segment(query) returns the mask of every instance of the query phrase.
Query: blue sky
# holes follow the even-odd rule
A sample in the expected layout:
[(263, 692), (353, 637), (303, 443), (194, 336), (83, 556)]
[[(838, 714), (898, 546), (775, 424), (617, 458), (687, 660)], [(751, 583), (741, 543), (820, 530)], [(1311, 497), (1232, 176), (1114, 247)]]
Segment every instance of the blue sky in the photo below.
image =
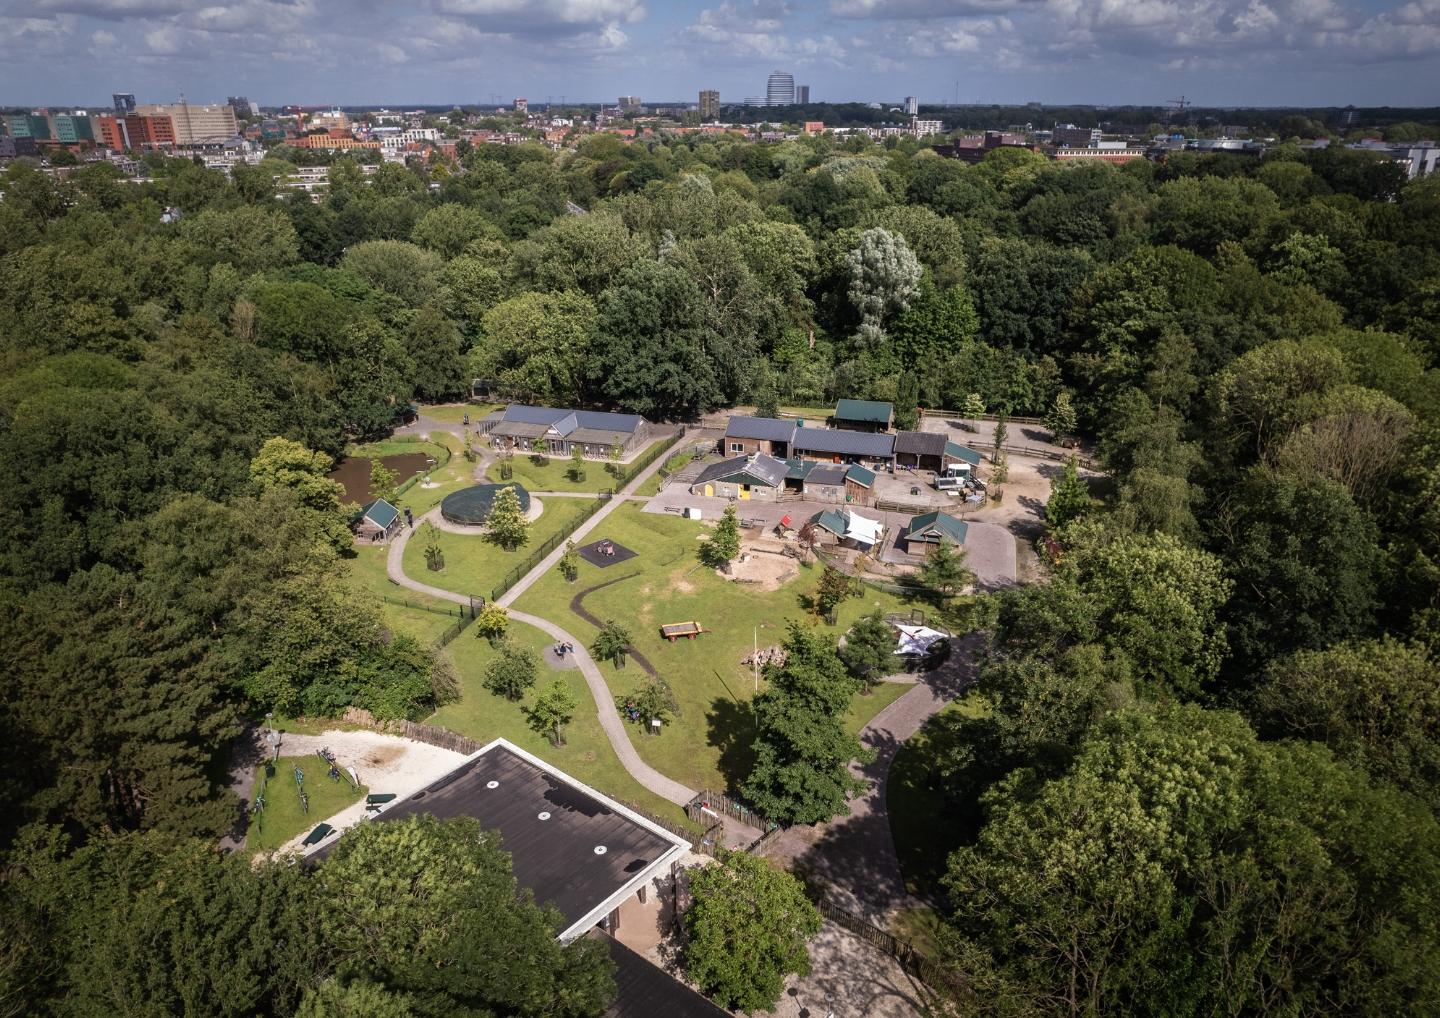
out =
[(224, 4), (199, 0), (0, 0), (0, 36), (6, 43), (0, 67), (0, 104), (99, 104), (114, 91), (134, 91), (142, 102), (173, 101), (182, 91), (196, 103), (241, 93), (264, 104), (489, 102), (493, 96), (613, 101), (620, 94), (693, 101), (699, 88), (719, 88), (723, 102), (763, 94), (767, 73), (782, 68), (811, 86), (812, 100), (895, 100), (914, 94), (924, 102), (1160, 103), (1181, 93), (1204, 105), (1418, 105), (1440, 103), (1440, 0), (739, 0), (413, 0), (261, 0)]

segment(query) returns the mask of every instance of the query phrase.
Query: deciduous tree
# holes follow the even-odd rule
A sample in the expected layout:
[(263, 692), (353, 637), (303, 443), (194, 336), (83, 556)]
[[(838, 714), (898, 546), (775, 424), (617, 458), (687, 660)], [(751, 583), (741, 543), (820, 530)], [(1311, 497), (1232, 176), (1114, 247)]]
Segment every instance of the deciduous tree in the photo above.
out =
[(805, 895), (803, 885), (794, 877), (760, 857), (736, 852), (725, 853), (716, 864), (687, 870), (692, 903), (684, 915), (688, 939), (684, 954), (685, 973), (723, 1007), (749, 1012), (773, 1009), (780, 999), (786, 975), (807, 975), (811, 969), (807, 943), (820, 929), (823, 919)]

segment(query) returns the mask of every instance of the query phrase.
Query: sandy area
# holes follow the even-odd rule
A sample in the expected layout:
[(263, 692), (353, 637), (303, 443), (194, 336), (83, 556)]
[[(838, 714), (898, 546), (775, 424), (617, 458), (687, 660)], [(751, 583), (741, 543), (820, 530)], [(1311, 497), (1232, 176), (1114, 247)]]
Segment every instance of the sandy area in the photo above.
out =
[[(316, 736), (287, 733), (282, 736), (280, 752), (283, 757), (313, 754), (322, 747), (333, 751), (340, 768), (353, 767), (371, 794), (393, 793), (403, 797), (429, 784), (458, 765), (465, 758), (462, 754), (405, 738), (366, 731), (329, 731)], [(366, 815), (362, 799), (334, 816), (315, 819), (315, 824), (328, 822), (338, 833), (359, 822)], [(298, 850), (307, 830), (280, 847), (278, 854)]]
[(732, 581), (754, 586), (763, 591), (776, 591), (800, 572), (797, 562), (788, 556), (767, 551), (760, 551), (742, 544), (741, 554), (731, 565), (731, 572), (727, 574), (717, 571), (721, 577)]

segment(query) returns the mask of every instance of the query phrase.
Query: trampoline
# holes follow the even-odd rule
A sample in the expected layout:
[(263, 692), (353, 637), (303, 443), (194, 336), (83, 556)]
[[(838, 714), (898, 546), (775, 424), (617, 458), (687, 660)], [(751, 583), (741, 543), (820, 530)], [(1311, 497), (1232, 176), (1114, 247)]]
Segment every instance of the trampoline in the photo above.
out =
[(518, 484), (507, 483), (503, 484), (479, 484), (452, 493), (443, 499), (440, 506), (443, 518), (456, 525), (478, 526), (484, 524), (494, 500), (499, 491), (506, 487), (515, 487), (522, 512), (528, 513), (530, 506), (530, 496), (526, 489)]
[(587, 562), (598, 567), (603, 568), (637, 557), (637, 553), (613, 541), (607, 540), (599, 540), (575, 549), (581, 558)]

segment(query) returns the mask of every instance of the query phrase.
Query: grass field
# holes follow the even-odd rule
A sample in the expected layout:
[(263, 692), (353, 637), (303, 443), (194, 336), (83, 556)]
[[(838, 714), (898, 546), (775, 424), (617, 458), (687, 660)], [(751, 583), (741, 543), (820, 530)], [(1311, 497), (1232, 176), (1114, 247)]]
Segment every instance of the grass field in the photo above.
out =
[(445, 568), (437, 573), (426, 568), (425, 541), (417, 532), (405, 547), (403, 562), (406, 575), (431, 585), (460, 593), (488, 596), (495, 585), (514, 566), (524, 561), (529, 552), (582, 515), (590, 504), (588, 499), (552, 498), (544, 501), (544, 509), (539, 518), (530, 524), (528, 543), (515, 551), (506, 551), (480, 535), (466, 535), (438, 532), (438, 543), (444, 554)]
[[(555, 571), (518, 599), (517, 608), (555, 621), (588, 644), (598, 629), (569, 609), (572, 597), (596, 584), (619, 581), (587, 593), (582, 606), (600, 620), (615, 619), (629, 628), (633, 643), (670, 685), (680, 706), (680, 714), (661, 736), (633, 739), (641, 756), (660, 771), (695, 788), (725, 788), (749, 770), (752, 723), (748, 705), (757, 685), (752, 670), (740, 661), (756, 641), (762, 648), (782, 642), (788, 619), (807, 619), (800, 597), (812, 590), (819, 577), (818, 569), (802, 570), (801, 575), (777, 591), (764, 592), (723, 580), (696, 560), (697, 539), (707, 531), (701, 524), (676, 517), (643, 514), (637, 504), (619, 506), (589, 537), (611, 539), (640, 553), (638, 557), (603, 570), (582, 561), (578, 581), (570, 585)], [(909, 687), (883, 683), (871, 696), (857, 696), (846, 724), (855, 732)], [(841, 606), (836, 636), (861, 615), (877, 607), (887, 611), (900, 608), (899, 598), (869, 590)], [(646, 681), (646, 674), (633, 659), (622, 670), (605, 663), (600, 667), (613, 693), (622, 694)], [(657, 629), (662, 623), (698, 620), (708, 631), (696, 640), (664, 641)]]
[[(328, 778), (326, 765), (317, 755), (299, 757), (281, 757), (273, 763), (266, 763), (257, 768), (254, 789), (258, 796), (264, 780), (266, 806), (262, 813), (252, 816), (245, 849), (252, 853), (272, 851), (359, 800), (367, 791), (363, 785), (358, 791), (345, 780), (333, 781)], [(309, 803), (308, 813), (302, 812), (293, 770), (298, 763), (304, 775), (304, 787)]]
[[(605, 461), (587, 460), (583, 462), (585, 480), (575, 481), (568, 476), (573, 462), (567, 457), (548, 457), (545, 465), (537, 465), (530, 455), (517, 453), (509, 460), (513, 473), (512, 480), (533, 491), (595, 492), (617, 488), (618, 480), (605, 470)], [(498, 460), (489, 467), (488, 475), (493, 482), (502, 483)]]
[[(470, 629), (454, 640), (446, 650), (455, 668), (463, 696), (458, 702), (443, 707), (426, 721), (486, 741), (498, 737), (505, 737), (580, 780), (616, 798), (634, 804), (675, 823), (685, 823), (682, 809), (647, 791), (625, 771), (609, 744), (597, 717), (594, 701), (578, 669), (552, 669), (542, 662), (536, 684), (520, 704), (491, 694), (483, 685), (484, 671), (498, 652)], [(564, 679), (578, 704), (574, 720), (565, 731), (566, 745), (558, 747), (529, 727), (522, 708), (557, 678)], [(546, 634), (528, 625), (512, 622), (508, 635), (513, 643), (542, 652), (551, 642)]]
[(946, 807), (944, 791), (934, 783), (935, 764), (959, 736), (954, 723), (960, 719), (984, 717), (987, 709), (984, 699), (973, 693), (944, 707), (923, 729), (901, 746), (891, 766), (887, 791), (887, 806), (896, 849), (908, 890), (925, 898), (937, 894), (945, 870), (948, 851), (972, 834), (975, 817), (959, 817)]
[[(412, 635), (427, 645), (458, 619), (456, 605), (412, 591), (390, 582), (386, 570), (387, 546), (357, 546), (349, 565), (352, 585), (391, 600), (381, 602), (382, 616), (394, 631)], [(407, 601), (410, 606), (395, 604), (394, 601)], [(426, 611), (426, 606), (440, 611)]]
[(458, 403), (421, 406), (420, 413), (424, 417), (459, 426), (468, 412), (471, 424), (502, 405), (492, 403)]

